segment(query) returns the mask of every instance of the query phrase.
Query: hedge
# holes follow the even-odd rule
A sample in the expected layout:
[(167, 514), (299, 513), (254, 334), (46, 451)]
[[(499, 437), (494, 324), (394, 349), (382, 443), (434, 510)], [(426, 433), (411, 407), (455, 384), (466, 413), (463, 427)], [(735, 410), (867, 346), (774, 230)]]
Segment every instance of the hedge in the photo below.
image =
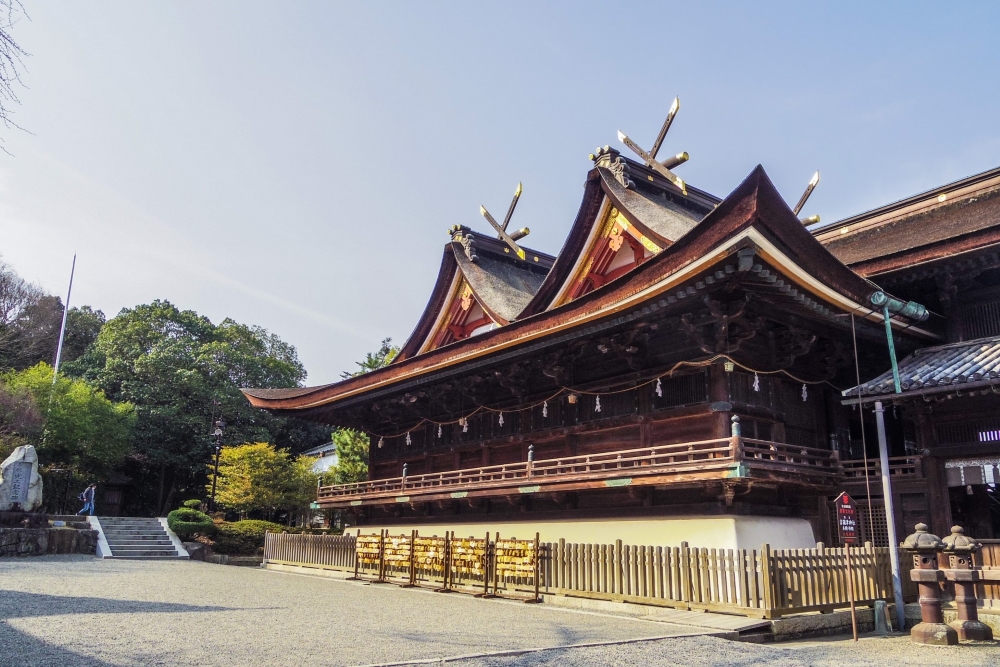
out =
[(182, 539), (189, 539), (195, 534), (210, 536), (216, 532), (216, 527), (211, 517), (197, 510), (185, 507), (170, 512), (167, 517), (168, 527)]
[(299, 532), (294, 528), (290, 528), (280, 524), (261, 520), (243, 520), (235, 522), (218, 524), (218, 532), (211, 548), (218, 553), (230, 555), (256, 555), (263, 549), (266, 532)]

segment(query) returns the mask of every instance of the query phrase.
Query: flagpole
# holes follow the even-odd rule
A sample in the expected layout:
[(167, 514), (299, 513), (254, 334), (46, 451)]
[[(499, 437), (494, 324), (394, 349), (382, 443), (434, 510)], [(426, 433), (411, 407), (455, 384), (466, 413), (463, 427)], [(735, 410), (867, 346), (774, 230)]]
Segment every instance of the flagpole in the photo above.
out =
[(57, 378), (60, 365), (68, 314), (69, 311), (73, 280), (75, 272), (76, 253), (74, 253), (66, 301), (64, 305), (64, 309), (58, 341), (54, 367), (53, 380), (53, 385), (55, 385)]

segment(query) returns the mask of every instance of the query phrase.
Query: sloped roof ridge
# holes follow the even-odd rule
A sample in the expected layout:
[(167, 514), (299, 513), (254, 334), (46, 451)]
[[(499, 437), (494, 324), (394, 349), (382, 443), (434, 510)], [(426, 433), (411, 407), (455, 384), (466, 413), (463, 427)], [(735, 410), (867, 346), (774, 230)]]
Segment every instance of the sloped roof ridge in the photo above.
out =
[(835, 230), (843, 226), (848, 225), (897, 210), (932, 199), (937, 199), (940, 195), (1000, 177), (1000, 167), (996, 167), (901, 199), (827, 224), (821, 224), (811, 229), (813, 234), (820, 234)]
[(916, 356), (928, 354), (933, 354), (941, 351), (965, 347), (973, 347), (996, 342), (1000, 344), (1000, 335), (996, 335), (982, 338), (960, 341), (922, 348), (914, 351), (912, 355)]

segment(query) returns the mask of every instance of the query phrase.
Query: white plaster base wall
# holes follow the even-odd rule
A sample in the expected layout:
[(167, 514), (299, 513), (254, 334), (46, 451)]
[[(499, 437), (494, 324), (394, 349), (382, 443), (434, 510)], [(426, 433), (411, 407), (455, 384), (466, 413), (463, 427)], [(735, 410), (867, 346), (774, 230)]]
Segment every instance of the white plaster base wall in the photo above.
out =
[(562, 538), (568, 542), (591, 543), (613, 543), (619, 538), (626, 544), (664, 546), (679, 546), (683, 541), (694, 547), (736, 549), (758, 549), (765, 542), (778, 549), (815, 547), (816, 542), (810, 523), (804, 519), (776, 517), (732, 516), (693, 516), (689, 517), (583, 520), (530, 521), (450, 524), (445, 522), (419, 525), (380, 524), (348, 528), (348, 532), (355, 533), (359, 528), (364, 535), (388, 528), (391, 534), (406, 534), (415, 528), (423, 535), (444, 535), (445, 531), (455, 531), (460, 536), (484, 537), (488, 531), (493, 537), (498, 530), (503, 538), (532, 539), (537, 531), (542, 542), (555, 542)]
[(182, 558), (190, 558), (190, 555), (179, 538), (169, 527), (167, 518), (161, 516), (158, 520), (163, 529), (171, 541), (173, 546), (177, 551), (178, 556)]

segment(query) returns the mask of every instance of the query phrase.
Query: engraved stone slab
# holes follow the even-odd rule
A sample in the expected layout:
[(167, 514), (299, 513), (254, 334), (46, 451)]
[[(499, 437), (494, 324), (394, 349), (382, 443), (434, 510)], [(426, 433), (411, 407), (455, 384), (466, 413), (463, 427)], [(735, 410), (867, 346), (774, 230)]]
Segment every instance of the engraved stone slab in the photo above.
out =
[(0, 510), (9, 510), (16, 506), (25, 511), (32, 511), (42, 504), (42, 480), (38, 472), (38, 458), (33, 445), (17, 447), (11, 454), (0, 466)]

